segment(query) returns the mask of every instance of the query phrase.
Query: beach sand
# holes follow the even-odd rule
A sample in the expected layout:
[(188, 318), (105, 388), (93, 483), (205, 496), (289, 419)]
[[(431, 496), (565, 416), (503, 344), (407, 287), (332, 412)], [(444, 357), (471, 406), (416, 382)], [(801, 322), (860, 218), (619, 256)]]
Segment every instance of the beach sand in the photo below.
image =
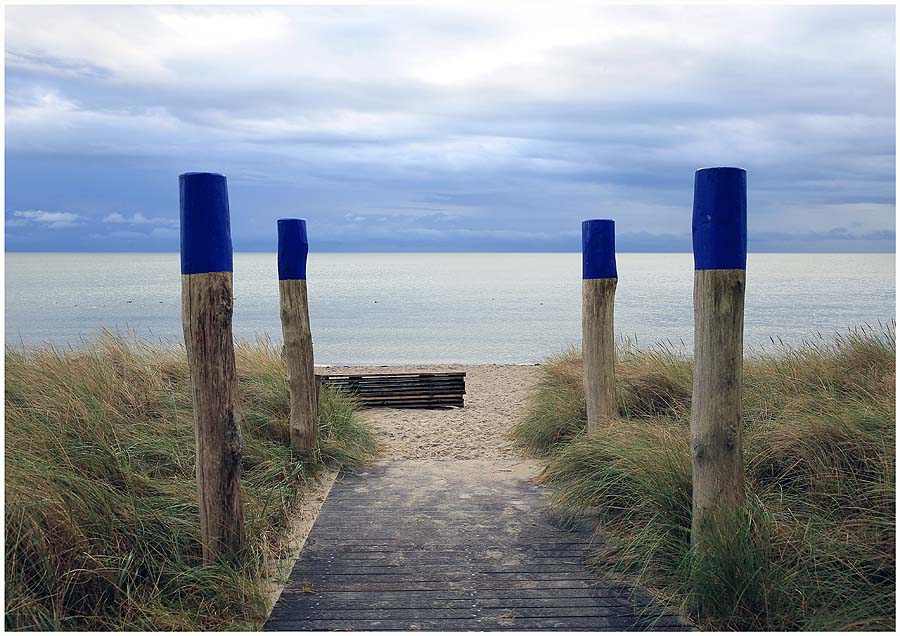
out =
[(324, 366), (315, 368), (318, 374), (354, 374), (464, 371), (466, 375), (465, 407), (461, 408), (439, 409), (401, 409), (377, 408), (364, 410), (363, 414), (376, 428), (383, 449), (378, 460), (477, 460), (520, 459), (524, 457), (509, 438), (509, 430), (524, 414), (527, 394), (537, 377), (539, 365), (442, 365), (373, 366)]

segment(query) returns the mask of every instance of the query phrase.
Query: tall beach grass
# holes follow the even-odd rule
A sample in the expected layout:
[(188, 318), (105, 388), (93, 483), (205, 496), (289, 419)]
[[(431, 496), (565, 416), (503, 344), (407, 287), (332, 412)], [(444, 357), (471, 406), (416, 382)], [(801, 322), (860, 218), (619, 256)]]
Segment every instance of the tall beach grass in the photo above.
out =
[(619, 351), (616, 365), (619, 418), (597, 434), (587, 434), (580, 354), (571, 350), (548, 361), (532, 394), (528, 415), (514, 430), (521, 445), (549, 461), (542, 478), (553, 487), (556, 507), (566, 515), (594, 518), (606, 540), (594, 556), (595, 564), (645, 587), (707, 629), (756, 630), (837, 630), (894, 629), (896, 608), (895, 509), (895, 324), (855, 329), (836, 338), (749, 356), (745, 361), (743, 409), (747, 506), (720, 516), (693, 550), (690, 546), (691, 473), (689, 424), (692, 382), (692, 362), (666, 348)]
[(115, 334), (110, 334), (78, 351), (49, 348), (6, 350), (5, 522), (6, 629), (53, 630), (166, 630), (253, 629), (264, 617), (266, 601), (262, 585), (268, 563), (284, 549), (282, 539), (291, 511), (324, 466), (358, 466), (376, 451), (373, 436), (351, 400), (323, 389), (319, 400), (320, 442), (315, 458), (301, 461), (289, 448), (289, 405), (285, 366), (278, 349), (267, 342), (238, 343), (236, 353), (243, 418), (242, 489), (248, 544), (240, 564), (205, 565), (201, 562), (189, 374), (183, 349), (152, 347)]

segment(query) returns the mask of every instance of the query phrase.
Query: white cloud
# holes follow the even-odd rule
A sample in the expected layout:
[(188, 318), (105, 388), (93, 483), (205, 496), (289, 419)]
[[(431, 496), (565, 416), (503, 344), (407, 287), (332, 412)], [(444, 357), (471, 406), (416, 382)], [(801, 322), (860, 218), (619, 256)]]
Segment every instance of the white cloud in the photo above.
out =
[(285, 34), (285, 16), (275, 10), (250, 8), (156, 7), (84, 7), (71, 11), (59, 11), (57, 7), (29, 7), (35, 11), (14, 12), (9, 35), (16, 45), (6, 47), (10, 54), (7, 61), (13, 67), (44, 71), (63, 76), (77, 76), (87, 74), (109, 74), (121, 80), (163, 81), (172, 79), (180, 63), (188, 66), (198, 61), (207, 63), (248, 52)]
[(112, 213), (103, 218), (103, 222), (117, 224), (146, 225), (169, 226), (177, 226), (179, 222), (177, 219), (170, 219), (159, 217), (147, 217), (140, 212), (136, 212), (129, 217), (118, 213)]
[(35, 210), (29, 210), (25, 211), (14, 211), (12, 215), (14, 218), (6, 223), (9, 226), (22, 226), (32, 224), (37, 224), (50, 229), (60, 229), (72, 227), (80, 224), (84, 220), (83, 216), (70, 212), (66, 212)]

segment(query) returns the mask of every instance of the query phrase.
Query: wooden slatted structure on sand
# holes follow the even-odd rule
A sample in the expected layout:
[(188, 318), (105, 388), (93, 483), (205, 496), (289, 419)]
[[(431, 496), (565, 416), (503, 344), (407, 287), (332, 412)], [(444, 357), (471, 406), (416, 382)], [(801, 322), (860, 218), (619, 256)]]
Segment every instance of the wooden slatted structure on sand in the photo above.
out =
[(319, 384), (351, 394), (365, 407), (418, 408), (464, 407), (465, 372), (444, 372), (442, 373), (392, 373), (349, 375), (316, 375)]

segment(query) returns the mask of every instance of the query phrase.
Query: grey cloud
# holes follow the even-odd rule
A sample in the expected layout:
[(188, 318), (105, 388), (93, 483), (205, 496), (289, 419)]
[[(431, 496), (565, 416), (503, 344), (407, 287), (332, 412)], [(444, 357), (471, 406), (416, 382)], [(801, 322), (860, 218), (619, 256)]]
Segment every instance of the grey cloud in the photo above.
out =
[[(709, 165), (742, 165), (751, 173), (751, 237), (784, 243), (791, 232), (810, 245), (818, 240), (872, 242), (866, 232), (894, 232), (894, 11), (886, 7), (670, 7), (564, 8), (529, 18), (531, 7), (509, 16), (500, 11), (419, 7), (167, 8), (13, 8), (7, 56), (7, 158), (54, 156), (136, 159), (173, 172), (201, 165), (228, 172), (233, 197), (244, 191), (255, 216), (267, 221), (302, 207), (338, 236), (342, 222), (404, 224), (420, 230), (417, 240), (428, 241), (431, 229), (477, 232), (477, 240), (514, 241), (556, 248), (572, 238), (564, 231), (590, 215), (615, 215), (635, 246), (685, 245), (693, 169)], [(170, 30), (223, 17), (225, 32), (246, 15), (249, 44), (205, 50), (185, 55)], [(121, 47), (121, 58), (93, 59), (74, 32), (53, 43), (50, 22), (65, 15), (91, 34), (113, 33), (97, 46)], [(864, 229), (846, 239), (830, 236), (830, 228), (850, 226), (845, 217), (862, 211), (839, 206), (866, 206)], [(235, 217), (235, 240), (259, 241), (269, 226)], [(551, 228), (531, 238), (504, 239), (507, 229), (522, 226)], [(166, 225), (163, 206), (136, 201), (150, 221)], [(551, 37), (561, 24), (571, 28), (574, 37)], [(130, 216), (131, 226), (149, 224)]]

